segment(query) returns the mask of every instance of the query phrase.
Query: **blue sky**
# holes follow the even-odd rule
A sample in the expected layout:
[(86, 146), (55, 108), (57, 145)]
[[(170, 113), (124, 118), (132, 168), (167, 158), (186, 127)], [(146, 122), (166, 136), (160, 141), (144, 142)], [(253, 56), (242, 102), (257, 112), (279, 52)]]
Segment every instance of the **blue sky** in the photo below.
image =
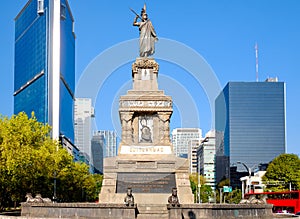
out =
[[(220, 88), (224, 87), (228, 81), (256, 81), (254, 44), (258, 42), (259, 52), (259, 81), (263, 81), (268, 77), (278, 77), (280, 81), (286, 82), (286, 88), (287, 152), (300, 154), (298, 135), (300, 124), (299, 108), (300, 77), (300, 1), (296, 0), (283, 1), (255, 0), (193, 0), (189, 1), (159, 0), (147, 0), (147, 11), (159, 38), (156, 49), (158, 56), (166, 42), (172, 42), (176, 45), (183, 45), (187, 50), (197, 52), (211, 69), (218, 81)], [(125, 41), (125, 46), (119, 55), (135, 52), (138, 56), (137, 47), (126, 47), (126, 41), (138, 38), (138, 28), (131, 26), (135, 15), (129, 10), (130, 6), (139, 13), (145, 1), (135, 0), (122, 1), (80, 0), (69, 0), (75, 21), (76, 45), (76, 82), (79, 82), (87, 70), (90, 63), (105, 54), (113, 48), (118, 49)], [(173, 97), (175, 107), (171, 122), (171, 128), (183, 126), (200, 126), (205, 134), (212, 126), (212, 111), (204, 84), (200, 82), (194, 72), (189, 72), (184, 65), (177, 64), (162, 58), (156, 60), (160, 65), (159, 79), (160, 88)], [(1, 57), (0, 62), (2, 79), (0, 83), (0, 114), (11, 116), (13, 111), (13, 79), (14, 57), (14, 18), (28, 0), (6, 1), (5, 6), (0, 8), (0, 53)], [(117, 102), (119, 95), (124, 95), (131, 85), (131, 61), (129, 57), (127, 62), (123, 63), (111, 72), (98, 89), (97, 96), (94, 100), (96, 114), (95, 129), (119, 129), (117, 110)], [(103, 73), (99, 68), (99, 73), (95, 72), (96, 78)], [(200, 69), (200, 74), (208, 74)], [(169, 54), (174, 55), (171, 47)]]

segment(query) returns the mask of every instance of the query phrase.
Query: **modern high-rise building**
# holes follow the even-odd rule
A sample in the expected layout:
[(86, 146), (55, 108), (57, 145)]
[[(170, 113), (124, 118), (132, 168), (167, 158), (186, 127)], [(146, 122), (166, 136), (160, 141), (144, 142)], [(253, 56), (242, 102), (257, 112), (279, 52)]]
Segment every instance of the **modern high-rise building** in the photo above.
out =
[(216, 144), (215, 131), (211, 130), (206, 134), (205, 138), (201, 141), (200, 145), (197, 150), (198, 164), (198, 171), (205, 179), (205, 184), (211, 186), (211, 187), (214, 191), (216, 187)]
[(98, 173), (102, 174), (103, 172), (103, 153), (104, 139), (104, 135), (101, 134), (97, 132), (96, 131), (92, 137), (91, 144), (92, 157), (94, 168), (94, 173)]
[(198, 162), (197, 155), (197, 150), (200, 144), (200, 140), (198, 139), (191, 139), (189, 142), (188, 158), (189, 164), (189, 170), (190, 174), (197, 173), (197, 160)]
[(115, 131), (103, 130), (99, 130), (101, 131), (94, 132), (93, 136), (97, 135), (101, 135), (104, 137), (103, 146), (103, 157), (113, 157), (117, 155), (117, 135)]
[(67, 0), (29, 0), (27, 3), (15, 18), (15, 39), (14, 94), (14, 113), (16, 114), (23, 111), (30, 116), (33, 111), (38, 121), (52, 125), (52, 137), (57, 140), (61, 135), (73, 142), (74, 142), (73, 113), (73, 109), (75, 82), (75, 45), (74, 20)]
[(264, 82), (229, 82), (217, 98), (215, 102), (215, 127), (219, 133), (223, 133), (223, 156), (229, 158), (228, 164), (232, 166), (237, 165), (237, 171), (246, 171), (244, 166), (236, 164), (240, 161), (252, 169), (262, 163), (268, 163), (273, 160), (276, 156), (286, 152), (286, 130), (285, 125), (286, 121), (285, 100), (285, 83), (277, 80), (268, 80)]
[(224, 152), (224, 132), (220, 131), (215, 131), (215, 135), (216, 151), (215, 165), (216, 167), (216, 184), (220, 182), (221, 180), (230, 178), (229, 177), (230, 171), (229, 159), (229, 156), (226, 156)]
[(90, 161), (90, 164), (93, 164), (91, 146), (92, 133), (91, 129), (92, 125), (92, 119), (94, 116), (94, 109), (92, 106), (92, 100), (89, 98), (77, 98), (75, 99), (74, 110), (74, 124), (75, 140), (75, 144), (83, 155)]
[(192, 139), (199, 139), (199, 141), (201, 140), (202, 136), (202, 130), (198, 128), (177, 128), (172, 131), (172, 141), (174, 152), (174, 154), (178, 157), (188, 158), (189, 142)]

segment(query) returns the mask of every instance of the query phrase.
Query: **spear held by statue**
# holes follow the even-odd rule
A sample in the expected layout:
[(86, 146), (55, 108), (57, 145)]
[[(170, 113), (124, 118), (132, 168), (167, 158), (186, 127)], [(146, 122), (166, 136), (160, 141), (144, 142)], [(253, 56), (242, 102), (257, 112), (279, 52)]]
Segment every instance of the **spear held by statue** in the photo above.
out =
[(139, 14), (137, 14), (131, 7), (130, 9), (138, 18), (142, 20), (142, 19)]

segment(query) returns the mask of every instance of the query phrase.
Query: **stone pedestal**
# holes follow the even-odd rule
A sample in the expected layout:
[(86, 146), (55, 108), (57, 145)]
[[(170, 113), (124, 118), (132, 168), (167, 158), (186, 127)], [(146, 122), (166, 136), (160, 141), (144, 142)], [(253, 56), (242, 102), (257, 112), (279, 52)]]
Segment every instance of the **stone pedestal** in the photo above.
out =
[(153, 58), (137, 58), (132, 67), (133, 89), (128, 91), (126, 95), (120, 97), (119, 106), (119, 111), (122, 128), (122, 139), (120, 143), (117, 157), (109, 158), (104, 158), (104, 178), (99, 200), (100, 203), (123, 203), (127, 188), (131, 187), (136, 203), (141, 204), (167, 204), (168, 198), (171, 194), (173, 186), (177, 188), (179, 199), (181, 203), (193, 203), (193, 195), (190, 187), (189, 176), (189, 165), (187, 159), (174, 157), (173, 147), (170, 141), (170, 119), (173, 111), (172, 104), (172, 98), (164, 94), (163, 90), (158, 90), (157, 78), (159, 66)]
[(179, 199), (180, 203), (193, 203), (193, 195), (190, 186), (188, 170), (188, 159), (178, 158), (172, 155), (141, 155), (137, 156), (133, 155), (127, 155), (125, 156), (121, 156), (110, 158), (106, 158), (104, 161), (105, 172), (104, 173), (104, 178), (101, 191), (99, 198), (99, 203), (123, 203), (127, 187), (132, 187), (134, 197), (137, 204), (167, 204), (172, 188), (177, 187)]

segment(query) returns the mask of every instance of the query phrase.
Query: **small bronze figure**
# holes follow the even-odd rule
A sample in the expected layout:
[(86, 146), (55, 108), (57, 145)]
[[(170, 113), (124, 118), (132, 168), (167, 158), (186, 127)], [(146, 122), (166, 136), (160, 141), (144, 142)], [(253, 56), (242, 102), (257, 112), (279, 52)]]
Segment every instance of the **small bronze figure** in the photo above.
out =
[(179, 200), (177, 194), (177, 188), (173, 188), (172, 191), (172, 195), (168, 198), (168, 202), (171, 206), (175, 207), (175, 206), (179, 207), (180, 205)]
[(132, 194), (132, 189), (130, 188), (127, 189), (127, 194), (125, 198), (124, 197), (124, 202), (126, 206), (134, 206), (134, 198)]

